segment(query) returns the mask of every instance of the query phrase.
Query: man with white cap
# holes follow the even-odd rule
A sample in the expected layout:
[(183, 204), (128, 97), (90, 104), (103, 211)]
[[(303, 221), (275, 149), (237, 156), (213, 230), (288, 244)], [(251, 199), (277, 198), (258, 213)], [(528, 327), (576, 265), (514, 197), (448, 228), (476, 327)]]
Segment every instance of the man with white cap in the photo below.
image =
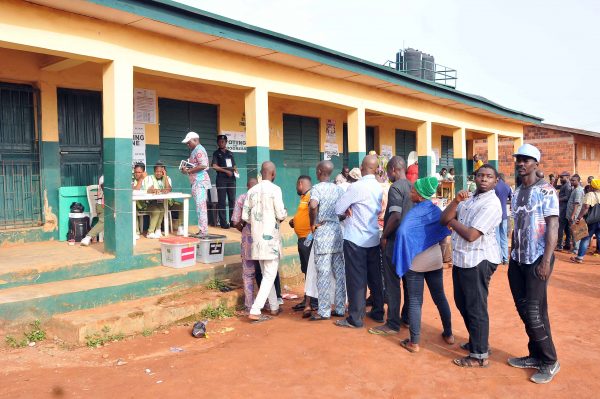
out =
[(553, 252), (557, 243), (558, 229), (559, 201), (554, 187), (536, 175), (541, 157), (540, 151), (531, 144), (523, 144), (515, 154), (517, 175), (522, 179), (522, 183), (517, 189), (512, 199), (512, 215), (514, 219), (514, 227), (508, 273), (509, 284), (517, 310), (524, 324), (529, 340), (528, 346), (529, 352), (527, 356), (507, 359), (510, 366), (521, 368), (531, 368), (539, 370), (529, 379), (535, 383), (549, 383), (560, 369), (555, 348), (553, 343), (548, 314), (547, 295), (548, 281), (553, 270), (554, 258)]
[(191, 151), (191, 154), (188, 160), (190, 167), (182, 167), (181, 173), (188, 175), (192, 188), (192, 194), (195, 201), (198, 220), (199, 235), (204, 236), (208, 234), (207, 204), (206, 205), (207, 196), (207, 192), (210, 188), (211, 184), (208, 172), (209, 161), (205, 148), (200, 144), (199, 135), (194, 132), (188, 132), (182, 143), (186, 144)]

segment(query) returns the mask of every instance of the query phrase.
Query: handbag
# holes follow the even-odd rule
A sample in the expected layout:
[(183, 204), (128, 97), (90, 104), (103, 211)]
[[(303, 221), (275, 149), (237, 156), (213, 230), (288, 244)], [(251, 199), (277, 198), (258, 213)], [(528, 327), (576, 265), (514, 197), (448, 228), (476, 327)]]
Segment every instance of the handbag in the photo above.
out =
[(585, 218), (586, 224), (591, 225), (600, 222), (600, 199), (598, 199), (598, 195), (595, 191), (594, 195), (596, 196), (598, 203), (592, 207), (591, 208), (588, 212)]
[(578, 241), (588, 236), (589, 235), (587, 223), (579, 222), (581, 223), (573, 223), (571, 226), (571, 230), (573, 237), (573, 241), (577, 242)]

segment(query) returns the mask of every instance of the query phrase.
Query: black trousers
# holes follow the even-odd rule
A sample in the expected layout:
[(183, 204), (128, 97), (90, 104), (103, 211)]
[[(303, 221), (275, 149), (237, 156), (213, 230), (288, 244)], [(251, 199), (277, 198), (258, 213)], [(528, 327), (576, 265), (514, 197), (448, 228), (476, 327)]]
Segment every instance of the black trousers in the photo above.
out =
[[(255, 277), (257, 284), (258, 288), (259, 286), (259, 289), (262, 281), (262, 272), (260, 267), (260, 263), (257, 261), (255, 261)], [(279, 273), (277, 273), (276, 278), (274, 283), (276, 292), (277, 298), (282, 298), (280, 280)]]
[(344, 252), (346, 281), (348, 300), (348, 316), (347, 321), (351, 324), (357, 327), (362, 327), (364, 317), (366, 313), (366, 299), (367, 281), (372, 289), (371, 294), (373, 302), (371, 313), (373, 318), (381, 319), (384, 315), (383, 300), (383, 287), (380, 269), (381, 257), (381, 253), (379, 245), (368, 248), (364, 248), (357, 245), (348, 240), (344, 240)]
[(400, 279), (397, 274), (395, 266), (392, 261), (394, 246), (394, 240), (388, 240), (388, 242), (383, 257), (384, 278), (385, 296), (387, 300), (387, 316), (386, 325), (391, 329), (398, 331), (402, 322), (409, 324), (408, 309), (408, 292), (406, 278), (402, 277), (402, 287), (404, 302), (401, 312), (401, 305), (402, 301), (401, 296)]
[[(306, 276), (308, 264), (312, 247), (312, 241), (310, 246), (306, 246), (304, 245), (306, 238), (298, 238), (297, 246), (300, 260), (301, 268), (302, 273)], [(310, 297), (310, 304), (312, 308), (318, 308), (318, 301), (315, 297)]]
[(563, 248), (563, 236), (565, 236), (564, 241), (564, 249), (570, 249), (572, 238), (572, 234), (570, 225), (566, 217), (559, 217), (558, 239), (557, 248)]
[(454, 266), (452, 272), (454, 291), (454, 297), (455, 303), (463, 318), (466, 327), (469, 333), (470, 356), (479, 359), (484, 359), (488, 358), (489, 344), (489, 331), (488, 296), (489, 282), (498, 265), (485, 260), (474, 267), (470, 268), (463, 268)]
[[(509, 284), (516, 307), (520, 317), (524, 323), (526, 332), (529, 338), (528, 347), (530, 356), (546, 364), (555, 364), (557, 356), (552, 337), (548, 314), (547, 293), (548, 280), (542, 280), (537, 276), (536, 267), (541, 263), (542, 257), (540, 257), (532, 264), (519, 263), (511, 258), (509, 263), (508, 274)], [(551, 269), (554, 265), (554, 255), (551, 260)]]
[(228, 224), (227, 214), (226, 199), (228, 204), (229, 210), (229, 219), (230, 221), (235, 205), (236, 183), (236, 179), (221, 179), (217, 178), (216, 183), (218, 199), (218, 208), (219, 222), (222, 227)]

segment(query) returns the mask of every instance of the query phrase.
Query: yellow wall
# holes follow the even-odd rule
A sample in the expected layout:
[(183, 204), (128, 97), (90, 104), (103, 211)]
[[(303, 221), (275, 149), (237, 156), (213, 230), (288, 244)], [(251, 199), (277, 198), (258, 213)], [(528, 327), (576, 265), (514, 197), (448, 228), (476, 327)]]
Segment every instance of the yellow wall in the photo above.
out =
[(107, 58), (128, 60), (134, 67), (147, 73), (176, 76), (181, 79), (194, 81), (215, 82), (246, 89), (261, 86), (271, 93), (313, 99), (338, 105), (342, 108), (363, 108), (390, 115), (460, 127), (484, 132), (495, 131), (522, 136), (522, 123), (495, 119), (450, 108), (423, 100), (301, 70), (258, 59), (183, 41), (138, 29), (39, 6), (16, 0), (8, 0), (3, 3), (0, 15), (0, 41), (5, 46), (26, 49), (35, 49), (40, 52), (78, 58), (98, 60)]

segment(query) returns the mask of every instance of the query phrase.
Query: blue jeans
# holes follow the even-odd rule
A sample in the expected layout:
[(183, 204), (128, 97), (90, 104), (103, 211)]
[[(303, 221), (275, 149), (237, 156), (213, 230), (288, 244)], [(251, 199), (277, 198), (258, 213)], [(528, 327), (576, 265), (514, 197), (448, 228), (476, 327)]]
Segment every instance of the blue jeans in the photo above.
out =
[(451, 314), (449, 305), (444, 292), (443, 281), (443, 270), (439, 269), (428, 272), (416, 272), (409, 270), (405, 275), (407, 281), (407, 285), (409, 300), (409, 315), (410, 327), (409, 327), (411, 343), (419, 344), (420, 340), (421, 320), (421, 316), (423, 300), (424, 282), (426, 282), (433, 300), (439, 312), (443, 327), (443, 336), (452, 336), (451, 319)]
[[(588, 237), (582, 238), (580, 242), (577, 258), (583, 259), (586, 253), (592, 238), (595, 234), (598, 238), (600, 235), (600, 222), (588, 225), (588, 229), (589, 233)], [(583, 224), (583, 220), (579, 222)]]
[(501, 259), (502, 263), (508, 262), (509, 259), (508, 254), (508, 219), (503, 219), (501, 223), (497, 226), (496, 231), (496, 236), (498, 244), (500, 251)]

